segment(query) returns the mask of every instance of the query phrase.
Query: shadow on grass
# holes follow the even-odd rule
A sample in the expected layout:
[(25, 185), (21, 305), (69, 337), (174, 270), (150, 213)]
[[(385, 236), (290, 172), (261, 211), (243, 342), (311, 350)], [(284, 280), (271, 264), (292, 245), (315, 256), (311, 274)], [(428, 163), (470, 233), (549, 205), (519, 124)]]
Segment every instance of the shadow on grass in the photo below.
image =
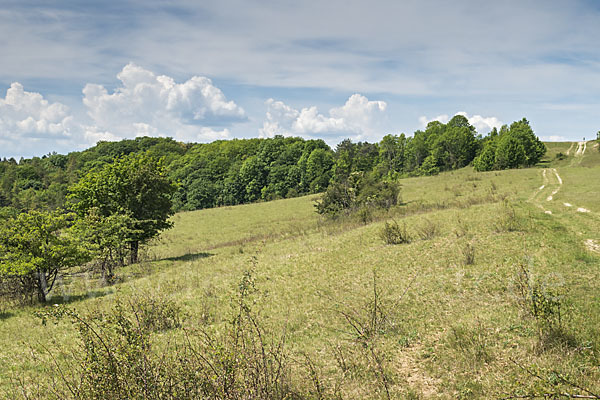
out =
[(0, 321), (7, 319), (13, 316), (13, 313), (6, 311), (0, 311)]
[(47, 300), (46, 305), (51, 306), (55, 304), (69, 304), (92, 298), (103, 297), (107, 295), (112, 294), (112, 290), (105, 291), (97, 290), (91, 290), (86, 293), (82, 294), (74, 295), (56, 295), (52, 297)]
[(164, 258), (163, 260), (172, 261), (193, 261), (214, 256), (214, 254), (205, 252), (201, 252), (199, 253), (193, 253), (185, 254), (180, 256)]

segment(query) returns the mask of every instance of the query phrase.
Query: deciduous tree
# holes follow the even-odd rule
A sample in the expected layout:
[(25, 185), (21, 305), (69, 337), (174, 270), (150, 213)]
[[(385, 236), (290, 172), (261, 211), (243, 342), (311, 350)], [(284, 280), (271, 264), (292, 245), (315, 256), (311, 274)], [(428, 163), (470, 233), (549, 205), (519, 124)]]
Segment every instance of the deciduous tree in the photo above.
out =
[(137, 263), (139, 244), (157, 236), (163, 230), (173, 226), (168, 219), (173, 213), (172, 206), (172, 196), (178, 188), (167, 175), (163, 160), (146, 153), (141, 154), (133, 154), (117, 159), (112, 163), (86, 174), (78, 183), (70, 188), (71, 198), (74, 202), (72, 207), (83, 217), (93, 208), (97, 209), (99, 214), (104, 217), (109, 217), (115, 215), (125, 215), (132, 221), (129, 227), (130, 233), (126, 239), (130, 247), (130, 263)]
[(20, 282), (22, 290), (31, 295), (37, 293), (38, 301), (45, 302), (48, 294), (53, 288), (57, 278), (64, 271), (72, 267), (83, 264), (91, 259), (92, 254), (79, 239), (69, 234), (66, 229), (71, 226), (75, 215), (55, 212), (30, 211), (4, 220), (0, 228), (0, 275), (5, 278), (15, 279)]

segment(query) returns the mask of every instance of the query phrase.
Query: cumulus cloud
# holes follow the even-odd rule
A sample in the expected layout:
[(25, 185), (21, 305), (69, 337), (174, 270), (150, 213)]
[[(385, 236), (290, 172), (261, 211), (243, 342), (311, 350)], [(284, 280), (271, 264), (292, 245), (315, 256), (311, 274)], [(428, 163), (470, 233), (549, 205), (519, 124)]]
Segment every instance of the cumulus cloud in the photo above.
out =
[(297, 110), (282, 102), (271, 99), (266, 101), (267, 109), (266, 118), (259, 132), (261, 137), (271, 137), (277, 134), (306, 136), (311, 137), (318, 136), (327, 138), (331, 141), (344, 137), (349, 137), (356, 140), (364, 140), (375, 136), (385, 114), (387, 104), (383, 101), (369, 101), (366, 97), (359, 94), (353, 94), (343, 106), (330, 109), (328, 115), (319, 113), (317, 107), (313, 106)]
[[(503, 125), (502, 121), (495, 117), (484, 117), (480, 115), (476, 115), (470, 116), (465, 112), (456, 112), (455, 116), (461, 115), (467, 118), (470, 124), (476, 128), (477, 132), (483, 134), (487, 133), (493, 129), (494, 127), (498, 129)], [(422, 128), (425, 128), (429, 122), (438, 121), (444, 124), (448, 123), (451, 118), (446, 114), (442, 114), (430, 119), (425, 116), (419, 117), (419, 122)]]
[(6, 140), (38, 139), (43, 138), (66, 139), (70, 137), (75, 124), (67, 106), (57, 102), (51, 103), (38, 93), (25, 91), (20, 83), (16, 82), (11, 84), (4, 99), (0, 98), (0, 137)]
[(0, 155), (29, 155), (58, 151), (70, 151), (90, 146), (101, 140), (111, 141), (140, 136), (170, 136), (182, 141), (210, 141), (230, 137), (229, 125), (247, 120), (245, 111), (233, 101), (227, 100), (222, 91), (213, 85), (209, 78), (196, 76), (182, 83), (176, 83), (172, 77), (159, 75), (133, 64), (127, 64), (117, 76), (121, 84), (111, 92), (101, 85), (88, 83), (83, 90), (83, 102), (90, 120), (75, 117), (67, 106), (58, 102), (50, 102), (39, 93), (29, 92), (18, 82), (13, 83), (7, 91), (5, 98), (0, 98), (0, 142), (3, 151)]
[(172, 136), (180, 140), (210, 140), (229, 136), (229, 131), (221, 126), (247, 120), (245, 111), (233, 101), (228, 101), (222, 91), (213, 85), (211, 80), (205, 77), (195, 76), (182, 83), (176, 83), (173, 78), (163, 75), (156, 75), (152, 72), (130, 62), (117, 76), (121, 85), (110, 93), (104, 86), (96, 84), (87, 84), (83, 90), (84, 97), (83, 102), (96, 130), (106, 132), (120, 138), (149, 135), (154, 136), (161, 135)]

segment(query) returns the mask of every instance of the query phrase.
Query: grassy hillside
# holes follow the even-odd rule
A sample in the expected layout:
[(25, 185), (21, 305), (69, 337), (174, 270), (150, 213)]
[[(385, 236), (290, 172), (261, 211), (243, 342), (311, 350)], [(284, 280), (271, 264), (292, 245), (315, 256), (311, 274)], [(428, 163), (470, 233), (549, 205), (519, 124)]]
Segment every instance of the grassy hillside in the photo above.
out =
[[(157, 293), (173, 299), (187, 314), (185, 325), (219, 332), (232, 317), (231, 304), (244, 272), (250, 270), (258, 290), (253, 305), (265, 329), (279, 338), (284, 330), (294, 377), (318, 398), (318, 390), (310, 387), (317, 379), (324, 395), (346, 398), (499, 398), (536, 393), (563, 392), (589, 394), (568, 384), (567, 380), (596, 393), (600, 392), (600, 180), (600, 154), (590, 141), (584, 153), (577, 153), (577, 143), (552, 143), (540, 168), (479, 173), (467, 168), (430, 177), (402, 180), (402, 205), (364, 225), (360, 220), (323, 221), (314, 212), (314, 196), (175, 214), (175, 226), (149, 247), (144, 262), (118, 270), (120, 282), (112, 287), (99, 287), (96, 277), (80, 276), (64, 280), (50, 303), (64, 303), (84, 314), (109, 310), (117, 298), (128, 298), (138, 293)], [(58, 376), (53, 357), (68, 369), (78, 342), (78, 334), (68, 322), (43, 325), (32, 313), (44, 307), (14, 308), (0, 309), (0, 394), (8, 398), (21, 395), (21, 385), (33, 389), (39, 377)], [(386, 245), (379, 235), (386, 222), (393, 220), (406, 227), (412, 242), (398, 245)], [(180, 329), (157, 333), (153, 341), (161, 349), (182, 335)], [(373, 315), (379, 315), (367, 345), (355, 326), (372, 326)], [(545, 313), (533, 312), (526, 293), (539, 293), (537, 306), (545, 309)]]

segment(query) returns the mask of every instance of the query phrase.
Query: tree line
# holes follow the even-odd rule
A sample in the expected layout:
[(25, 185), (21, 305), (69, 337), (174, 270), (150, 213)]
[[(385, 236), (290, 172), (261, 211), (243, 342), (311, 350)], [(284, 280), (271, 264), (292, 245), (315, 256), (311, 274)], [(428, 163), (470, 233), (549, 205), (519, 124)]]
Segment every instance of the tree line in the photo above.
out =
[(19, 210), (41, 209), (52, 210), (64, 207), (67, 201), (68, 189), (88, 173), (126, 155), (146, 153), (162, 158), (169, 177), (179, 184), (174, 196), (173, 205), (175, 211), (199, 209), (291, 197), (325, 191), (331, 182), (344, 182), (353, 172), (368, 173), (380, 179), (392, 180), (408, 176), (429, 175), (466, 166), (472, 164), (479, 171), (530, 166), (538, 162), (545, 152), (545, 147), (535, 135), (526, 118), (481, 137), (464, 116), (457, 115), (446, 124), (436, 121), (430, 122), (424, 130), (417, 130), (412, 136), (388, 134), (378, 143), (342, 141), (332, 150), (324, 141), (280, 136), (267, 139), (245, 139), (221, 140), (206, 144), (179, 143), (169, 138), (144, 137), (116, 142), (101, 142), (89, 149), (64, 155), (54, 153), (29, 159), (1, 159), (0, 164), (0, 207), (9, 207)]

